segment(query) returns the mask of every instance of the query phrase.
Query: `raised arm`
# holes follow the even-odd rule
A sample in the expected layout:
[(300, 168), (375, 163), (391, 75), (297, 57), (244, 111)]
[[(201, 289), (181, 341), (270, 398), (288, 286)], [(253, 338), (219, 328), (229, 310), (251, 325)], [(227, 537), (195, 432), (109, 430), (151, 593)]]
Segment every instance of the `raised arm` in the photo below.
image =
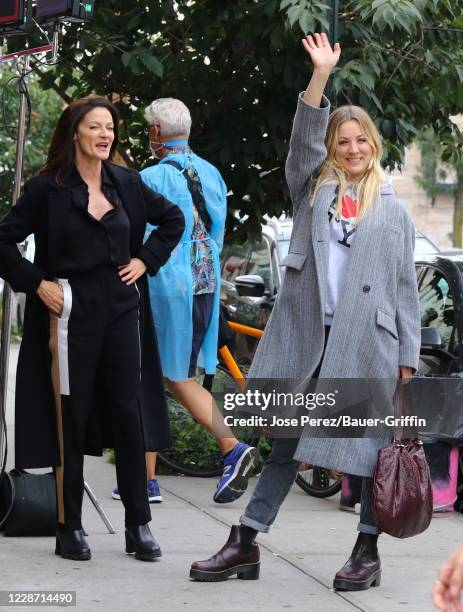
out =
[(332, 50), (326, 34), (315, 34), (314, 37), (308, 36), (302, 40), (304, 48), (311, 58), (314, 68), (312, 76), (305, 92), (299, 98), (291, 136), (289, 152), (286, 164), (286, 177), (295, 211), (309, 191), (311, 178), (315, 170), (319, 167), (326, 157), (326, 152), (324, 141), (330, 110), (329, 101), (323, 95), (329, 76), (339, 59), (341, 50), (338, 42)]

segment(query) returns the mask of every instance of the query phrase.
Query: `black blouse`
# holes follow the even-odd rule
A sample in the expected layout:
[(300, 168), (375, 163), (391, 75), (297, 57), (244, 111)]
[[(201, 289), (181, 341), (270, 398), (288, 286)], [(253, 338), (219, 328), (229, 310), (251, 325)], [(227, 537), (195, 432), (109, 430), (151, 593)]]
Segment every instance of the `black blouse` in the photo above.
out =
[(71, 187), (72, 195), (72, 204), (70, 208), (64, 245), (59, 257), (57, 268), (59, 276), (66, 276), (73, 273), (85, 272), (104, 267), (111, 267), (115, 268), (130, 262), (130, 222), (116, 188), (103, 165), (102, 170), (102, 192), (114, 208), (105, 213), (99, 221), (88, 212), (89, 197), (88, 188), (75, 167), (66, 179), (66, 183)]

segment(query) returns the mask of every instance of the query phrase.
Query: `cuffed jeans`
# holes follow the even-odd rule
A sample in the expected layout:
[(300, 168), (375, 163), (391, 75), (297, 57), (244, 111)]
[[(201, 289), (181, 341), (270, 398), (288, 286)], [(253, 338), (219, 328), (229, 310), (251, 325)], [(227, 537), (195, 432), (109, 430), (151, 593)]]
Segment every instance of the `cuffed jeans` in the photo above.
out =
[[(240, 523), (260, 532), (267, 533), (272, 525), (283, 502), (287, 496), (298, 472), (299, 463), (293, 459), (299, 440), (295, 438), (276, 438), (273, 443), (272, 451), (265, 464), (249, 503), (240, 519)], [(356, 530), (364, 533), (373, 534), (379, 534), (380, 532), (374, 520), (372, 509), (372, 478), (364, 477), (362, 481), (361, 508), (360, 519)]]

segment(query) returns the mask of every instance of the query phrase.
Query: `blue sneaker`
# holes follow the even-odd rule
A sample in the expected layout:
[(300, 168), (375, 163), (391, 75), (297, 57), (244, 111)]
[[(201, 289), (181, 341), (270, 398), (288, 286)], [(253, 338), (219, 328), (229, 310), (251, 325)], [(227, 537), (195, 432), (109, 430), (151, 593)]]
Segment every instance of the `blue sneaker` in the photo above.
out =
[(151, 480), (147, 481), (148, 497), (150, 503), (160, 503), (163, 501), (159, 485), (156, 479)]
[[(147, 481), (147, 490), (149, 502), (157, 503), (161, 503), (163, 500), (160, 491), (159, 485), (156, 479)], [(120, 494), (118, 488), (114, 488), (111, 495), (113, 499), (117, 500), (121, 500)]]
[(259, 458), (259, 454), (256, 448), (243, 443), (238, 443), (224, 459), (224, 469), (212, 499), (217, 503), (226, 503), (231, 502), (239, 498), (244, 492), (248, 485), (248, 479), (253, 473), (257, 465)]

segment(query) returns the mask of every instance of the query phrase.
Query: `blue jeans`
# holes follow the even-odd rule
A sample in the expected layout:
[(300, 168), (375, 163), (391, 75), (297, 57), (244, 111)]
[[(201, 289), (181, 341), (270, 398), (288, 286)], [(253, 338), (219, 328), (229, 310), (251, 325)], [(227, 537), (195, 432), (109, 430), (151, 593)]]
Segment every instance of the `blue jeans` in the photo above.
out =
[[(295, 438), (276, 438), (273, 443), (272, 451), (265, 464), (251, 498), (243, 514), (240, 519), (240, 523), (260, 532), (267, 533), (272, 525), (283, 502), (287, 496), (297, 474), (299, 465), (293, 458), (299, 440)], [(375, 522), (372, 511), (372, 478), (363, 477), (362, 482), (361, 507), (360, 520), (357, 527), (358, 531), (370, 534), (376, 534), (380, 532)]]

